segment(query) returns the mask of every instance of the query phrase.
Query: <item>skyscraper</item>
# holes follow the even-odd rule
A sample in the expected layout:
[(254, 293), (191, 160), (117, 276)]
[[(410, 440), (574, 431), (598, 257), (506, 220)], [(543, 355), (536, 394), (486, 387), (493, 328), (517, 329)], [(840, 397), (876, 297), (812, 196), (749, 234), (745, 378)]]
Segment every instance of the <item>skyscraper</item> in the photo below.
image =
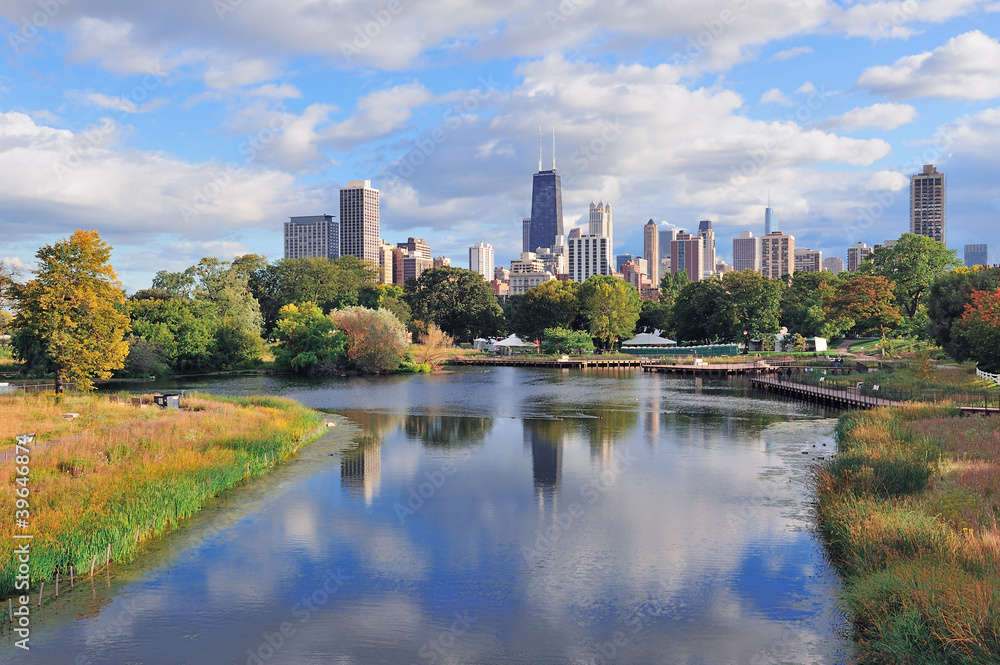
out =
[(563, 221), (561, 179), (556, 167), (555, 152), (555, 139), (553, 130), (553, 157), (551, 170), (542, 170), (541, 147), (541, 139), (539, 135), (539, 171), (534, 174), (533, 180), (529, 243), (528, 251), (534, 252), (539, 247), (551, 247), (555, 244), (556, 236), (563, 235)]
[(667, 229), (659, 231), (659, 242), (660, 258), (661, 262), (665, 259), (669, 259), (671, 255), (671, 242), (676, 239), (679, 229)]
[(767, 277), (778, 279), (785, 275), (793, 276), (795, 269), (795, 257), (794, 236), (783, 234), (779, 231), (773, 231), (761, 238), (761, 273)]
[(645, 225), (643, 229), (644, 245), (643, 255), (647, 262), (648, 266), (648, 275), (650, 280), (654, 286), (658, 286), (660, 282), (660, 274), (659, 270), (660, 262), (659, 239), (659, 232), (658, 225), (651, 218)]
[(698, 235), (704, 239), (704, 255), (702, 263), (703, 276), (706, 277), (711, 275), (714, 271), (716, 260), (716, 244), (714, 231), (710, 220), (703, 220), (699, 222)]
[(864, 242), (858, 242), (853, 246), (848, 248), (847, 259), (847, 270), (851, 272), (857, 271), (861, 264), (867, 256), (871, 254), (872, 248), (868, 247)]
[(752, 231), (742, 231), (738, 238), (733, 238), (733, 267), (735, 271), (751, 270), (756, 271), (760, 271), (760, 239), (754, 236)]
[(306, 216), (290, 217), (288, 222), (284, 222), (284, 259), (295, 259), (309, 257), (323, 257), (336, 260), (340, 255), (340, 224), (330, 215), (317, 215), (315, 216)]
[(966, 244), (964, 247), (964, 261), (965, 265), (970, 267), (975, 266), (982, 266), (989, 265), (988, 258), (988, 244)]
[(836, 274), (845, 271), (845, 264), (842, 258), (836, 257), (829, 257), (824, 259), (822, 265), (824, 270), (827, 270)]
[(397, 243), (397, 247), (402, 253), (402, 279), (401, 283), (405, 284), (408, 279), (420, 277), (425, 270), (433, 267), (433, 261), (429, 245), (421, 238), (408, 237), (407, 242)]
[(603, 201), (599, 203), (591, 202), (589, 212), (589, 234), (593, 236), (607, 238), (608, 242), (606, 244), (608, 255), (606, 258), (608, 265), (613, 265), (613, 234), (612, 205)]
[(770, 200), (770, 195), (767, 208), (766, 206), (765, 213), (764, 234), (767, 235), (779, 230), (778, 215), (771, 207)]
[(945, 177), (944, 173), (939, 173), (933, 165), (924, 165), (922, 172), (911, 176), (910, 203), (910, 232), (919, 235), (930, 237), (945, 244), (946, 214), (946, 198)]
[(531, 224), (531, 218), (522, 218), (522, 252), (533, 251), (528, 249), (531, 242), (530, 234)]
[(480, 273), (488, 281), (493, 279), (494, 266), (494, 250), (493, 246), (487, 243), (477, 242), (469, 248), (469, 270)]
[(676, 275), (682, 270), (686, 271), (690, 281), (700, 281), (703, 274), (704, 246), (704, 237), (683, 232), (679, 232), (671, 243), (671, 274)]
[(583, 282), (592, 275), (610, 275), (612, 266), (610, 262), (609, 238), (588, 234), (568, 240), (568, 270), (570, 279), (579, 282)]
[(340, 247), (341, 255), (353, 255), (360, 259), (370, 261), (377, 266), (379, 259), (380, 225), (379, 208), (379, 191), (371, 187), (371, 180), (349, 181), (347, 188), (340, 188), (340, 204), (341, 234)]
[(820, 272), (822, 268), (822, 252), (819, 250), (812, 250), (808, 248), (794, 249), (794, 264), (796, 272)]

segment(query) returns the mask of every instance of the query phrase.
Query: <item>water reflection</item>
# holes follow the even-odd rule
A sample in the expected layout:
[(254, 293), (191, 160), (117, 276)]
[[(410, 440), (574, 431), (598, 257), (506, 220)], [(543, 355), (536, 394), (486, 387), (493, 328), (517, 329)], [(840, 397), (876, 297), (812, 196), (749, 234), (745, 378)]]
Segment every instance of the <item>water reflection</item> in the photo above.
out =
[(360, 440), (357, 449), (346, 451), (341, 455), (341, 479), (344, 486), (354, 493), (363, 495), (366, 505), (371, 505), (373, 498), (377, 497), (380, 489), (381, 481), (381, 438), (367, 435)]

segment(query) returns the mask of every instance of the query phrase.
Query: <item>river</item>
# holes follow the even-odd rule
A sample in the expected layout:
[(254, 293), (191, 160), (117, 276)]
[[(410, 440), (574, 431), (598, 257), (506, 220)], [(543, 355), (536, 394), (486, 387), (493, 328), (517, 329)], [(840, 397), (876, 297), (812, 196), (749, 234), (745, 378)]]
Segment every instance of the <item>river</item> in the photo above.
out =
[(219, 393), (284, 395), (331, 414), (338, 426), (267, 477), (227, 492), (177, 531), (153, 543), (141, 558), (83, 583), (36, 612), (29, 653), (13, 649), (8, 634), (0, 647), (0, 661), (43, 665), (138, 664), (511, 664), (672, 663), (693, 665), (850, 662), (846, 622), (836, 606), (839, 582), (822, 549), (812, 522), (811, 468), (834, 451), (833, 420), (810, 405), (783, 402), (750, 393), (738, 382), (669, 377), (628, 370), (543, 370), (494, 367), (412, 376), (303, 380), (257, 377), (160, 382), (157, 389), (192, 388)]

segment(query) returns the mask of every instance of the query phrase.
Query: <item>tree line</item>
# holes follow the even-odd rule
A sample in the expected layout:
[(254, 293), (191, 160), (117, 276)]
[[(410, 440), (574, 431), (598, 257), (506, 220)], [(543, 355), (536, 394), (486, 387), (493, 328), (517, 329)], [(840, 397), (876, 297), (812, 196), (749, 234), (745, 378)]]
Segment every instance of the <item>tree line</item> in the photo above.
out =
[[(32, 279), (19, 278), (8, 268), (0, 269), (0, 308), (14, 312), (0, 319), (26, 372), (89, 388), (93, 378), (201, 373), (258, 367), (271, 354), (279, 371), (313, 374), (426, 370), (413, 357), (409, 339), (428, 342), (428, 348), (514, 333), (554, 354), (612, 348), (637, 332), (659, 331), (684, 343), (768, 341), (783, 327), (804, 337), (905, 334), (932, 338), (958, 360), (973, 358), (986, 370), (1000, 370), (1000, 268), (962, 268), (955, 252), (928, 238), (905, 233), (892, 247), (877, 248), (856, 273), (802, 272), (775, 281), (753, 271), (733, 272), (693, 282), (682, 272), (662, 278), (659, 300), (642, 300), (631, 284), (609, 276), (594, 276), (582, 283), (554, 280), (501, 302), (478, 273), (451, 267), (430, 269), (403, 286), (376, 283), (374, 266), (353, 257), (267, 260), (257, 254), (226, 261), (208, 257), (180, 272), (158, 271), (150, 287), (127, 297), (109, 261), (111, 248), (93, 231), (77, 231), (69, 238), (39, 249)], [(424, 360), (440, 357), (425, 350)]]

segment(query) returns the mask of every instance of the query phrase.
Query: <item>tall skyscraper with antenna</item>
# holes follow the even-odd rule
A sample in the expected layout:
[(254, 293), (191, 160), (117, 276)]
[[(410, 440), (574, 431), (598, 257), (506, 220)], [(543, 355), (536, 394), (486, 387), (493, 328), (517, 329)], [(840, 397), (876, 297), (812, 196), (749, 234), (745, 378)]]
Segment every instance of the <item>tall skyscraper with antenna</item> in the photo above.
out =
[(553, 145), (552, 170), (543, 170), (542, 163), (541, 128), (539, 128), (539, 170), (533, 177), (531, 215), (530, 219), (528, 251), (535, 252), (540, 247), (548, 248), (556, 245), (557, 236), (564, 236), (563, 229), (561, 178), (556, 168), (555, 151), (555, 132), (553, 127), (552, 141)]
[(765, 210), (765, 227), (764, 234), (767, 235), (779, 230), (778, 217), (778, 213), (774, 212), (771, 206), (770, 191), (768, 194), (768, 205)]

